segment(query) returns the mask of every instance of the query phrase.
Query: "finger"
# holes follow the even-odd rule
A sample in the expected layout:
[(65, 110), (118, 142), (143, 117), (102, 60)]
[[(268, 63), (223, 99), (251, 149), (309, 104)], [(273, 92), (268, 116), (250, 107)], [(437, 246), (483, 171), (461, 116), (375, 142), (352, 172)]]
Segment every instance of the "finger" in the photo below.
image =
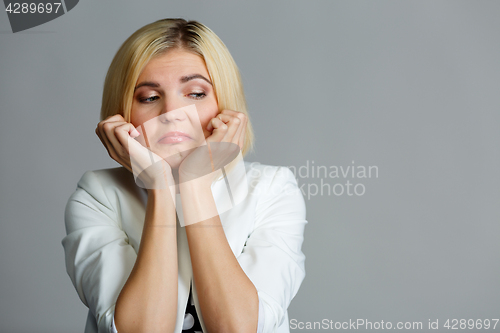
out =
[[(221, 113), (217, 114), (216, 117), (214, 117), (220, 120), (224, 123), (228, 123), (229, 122), (231, 117), (227, 115)], [(210, 121), (207, 126), (207, 130), (210, 131), (214, 130), (213, 129), (212, 123)]]
[[(243, 148), (245, 140), (246, 130), (247, 125), (248, 121), (248, 117), (244, 113), (231, 110), (224, 110), (220, 113), (225, 115), (234, 117), (235, 119), (239, 119), (240, 124), (239, 125), (237, 132), (235, 134), (235, 139), (237, 140), (233, 140), (233, 142), (239, 145), (241, 150)], [(234, 122), (239, 122), (236, 120), (234, 120)]]
[(240, 149), (243, 149), (248, 119), (247, 118), (245, 114), (241, 113), (240, 112), (237, 116), (237, 117), (240, 121), (240, 125), (236, 134), (235, 135), (237, 138), (237, 143), (240, 147)]
[(207, 131), (210, 132), (213, 130), (212, 121), (209, 121), (206, 128)]
[(121, 121), (125, 122), (125, 120), (121, 114), (116, 114), (109, 116), (105, 119), (102, 121)]
[(116, 149), (116, 139), (112, 137), (114, 136), (114, 128), (120, 124), (123, 124), (120, 122), (104, 122), (100, 127), (99, 132), (100, 130), (100, 136), (104, 142), (105, 146), (109, 153), (110, 157), (116, 160), (118, 159), (118, 153)]
[(228, 126), (228, 129), (222, 141), (227, 142), (231, 142), (237, 144), (238, 144), (239, 135), (238, 137), (236, 134), (239, 129), (241, 121), (239, 118), (232, 116), (224, 114), (219, 114), (218, 117), (221, 120)]
[(103, 125), (106, 123), (111, 122), (116, 122), (125, 123), (125, 121), (122, 115), (118, 114), (113, 115), (109, 116), (106, 119), (99, 122), (96, 128), (96, 133), (102, 141), (105, 141), (105, 138), (103, 138), (104, 133), (103, 129)]
[(224, 137), (228, 129), (228, 126), (222, 121), (218, 118), (212, 118), (210, 122), (212, 127), (213, 127), (212, 135), (207, 138), (207, 141), (214, 142), (221, 142)]
[(248, 116), (242, 113), (239, 117), (242, 120), (241, 129), (239, 140), (239, 143), (240, 149), (244, 149), (243, 148), (245, 144), (247, 128), (248, 120)]
[(109, 116), (106, 119), (101, 121), (98, 125), (96, 129), (96, 132), (101, 139), (103, 139), (108, 142), (109, 144), (109, 140), (107, 140), (104, 138), (103, 138), (104, 134), (103, 125), (106, 123), (116, 122), (120, 123), (124, 123), (126, 122), (122, 115), (118, 114), (113, 115)]
[(244, 113), (238, 111), (228, 110), (230, 109), (225, 109), (223, 110), (222, 110), (220, 114), (225, 115), (234, 116), (232, 117), (237, 117), (242, 114), (244, 115)]
[[(136, 164), (136, 170), (134, 170), (134, 162), (137, 162), (137, 154), (139, 149), (146, 150), (139, 142), (133, 139), (141, 135), (139, 131), (130, 123), (125, 123), (114, 128), (114, 134), (119, 143), (120, 147), (115, 150), (121, 151), (120, 159), (118, 162), (126, 168), (133, 173), (138, 170)], [(141, 171), (144, 169), (139, 169)]]
[[(233, 143), (229, 145), (225, 144), (219, 145), (210, 145), (211, 149), (211, 155), (213, 159), (213, 165), (217, 168), (227, 165), (230, 161), (234, 160), (235, 155), (241, 151), (241, 147), (239, 144), (239, 135), (236, 135), (237, 131), (241, 131), (241, 118), (226, 114), (218, 114), (218, 120), (222, 119), (228, 127), (227, 131), (222, 139), (217, 142), (222, 142)], [(206, 140), (210, 142), (212, 140)]]
[(101, 121), (96, 128), (96, 133), (107, 151), (109, 155), (112, 159), (115, 153), (111, 143), (107, 137), (104, 131), (103, 126), (106, 121)]
[(96, 128), (96, 133), (101, 139), (104, 133), (103, 128), (104, 124), (108, 123), (117, 122), (121, 123), (125, 123), (125, 121), (123, 117), (119, 114), (114, 114), (116, 115), (108, 116), (106, 119), (99, 122)]
[(132, 138), (132, 139), (140, 135), (140, 134), (134, 126), (133, 124), (129, 123), (124, 123), (124, 124), (116, 126), (114, 129), (115, 136), (120, 144), (124, 148), (127, 153), (128, 156), (129, 154), (129, 148), (128, 150), (129, 139)]
[(127, 153), (122, 145), (116, 136), (115, 129), (124, 124), (128, 124), (125, 122), (108, 122), (103, 123), (100, 128), (101, 136), (104, 140), (109, 153), (112, 158), (121, 164), (123, 158)]

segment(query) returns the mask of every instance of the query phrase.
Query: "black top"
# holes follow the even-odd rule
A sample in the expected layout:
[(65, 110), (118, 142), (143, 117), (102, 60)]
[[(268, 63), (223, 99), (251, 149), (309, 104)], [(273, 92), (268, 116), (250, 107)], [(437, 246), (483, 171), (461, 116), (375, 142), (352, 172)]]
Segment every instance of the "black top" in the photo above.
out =
[(185, 333), (203, 333), (201, 327), (196, 310), (192, 296), (192, 286), (191, 284), (189, 297), (188, 302), (185, 313), (183, 328), (182, 332)]

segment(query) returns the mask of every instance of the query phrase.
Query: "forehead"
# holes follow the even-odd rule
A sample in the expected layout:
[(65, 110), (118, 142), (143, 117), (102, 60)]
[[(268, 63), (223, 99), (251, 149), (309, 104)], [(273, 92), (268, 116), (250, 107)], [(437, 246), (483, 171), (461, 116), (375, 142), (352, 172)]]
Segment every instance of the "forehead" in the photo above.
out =
[(189, 74), (202, 74), (208, 76), (208, 71), (202, 57), (191, 52), (176, 49), (174, 50), (170, 50), (165, 53), (163, 53), (150, 60), (141, 73), (138, 79), (168, 77), (173, 79), (179, 76), (183, 76)]

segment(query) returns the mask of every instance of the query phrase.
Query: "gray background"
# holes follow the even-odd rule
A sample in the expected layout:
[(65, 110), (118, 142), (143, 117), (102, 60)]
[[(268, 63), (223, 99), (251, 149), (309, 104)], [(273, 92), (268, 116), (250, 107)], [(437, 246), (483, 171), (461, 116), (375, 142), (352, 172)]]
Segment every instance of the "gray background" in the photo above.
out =
[[(257, 140), (255, 153), (245, 159), (271, 165), (302, 166), (311, 163), (327, 166), (378, 165), (379, 178), (351, 179), (351, 183), (364, 183), (367, 192), (361, 196), (316, 195), (306, 199), (308, 222), (304, 245), (307, 276), (289, 309), (289, 316), (303, 322), (327, 319), (340, 322), (359, 319), (397, 322), (439, 320), (440, 327), (447, 318), (482, 319), (500, 318), (500, 242), (499, 112), (500, 102), (500, 1), (254, 1), (250, 2), (154, 1), (84, 1), (58, 19), (21, 33), (12, 34), (5, 12), (0, 13), (0, 269), (0, 332), (83, 332), (87, 312), (65, 272), (63, 249), (60, 242), (64, 235), (63, 207), (84, 171), (119, 166), (111, 160), (95, 134), (105, 73), (120, 44), (139, 27), (163, 17), (180, 17), (199, 20), (215, 31), (228, 46), (241, 70)], [(319, 184), (320, 178), (298, 178), (299, 185)], [(348, 179), (327, 179), (328, 184), (345, 183)]]

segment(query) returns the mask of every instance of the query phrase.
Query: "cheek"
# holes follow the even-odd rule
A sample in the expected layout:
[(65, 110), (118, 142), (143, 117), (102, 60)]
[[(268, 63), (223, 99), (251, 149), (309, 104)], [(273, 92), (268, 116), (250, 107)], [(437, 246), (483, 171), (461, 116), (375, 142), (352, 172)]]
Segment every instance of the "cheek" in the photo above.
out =
[(130, 119), (130, 121), (134, 126), (136, 128), (154, 118), (154, 116), (152, 115), (144, 114), (146, 113), (139, 111), (141, 110), (136, 110), (132, 109)]
[(205, 137), (206, 138), (212, 134), (212, 133), (207, 130), (207, 126), (211, 120), (211, 119), (216, 117), (219, 113), (219, 112), (216, 105), (214, 109), (213, 107), (210, 111), (206, 110), (204, 111), (206, 112), (199, 112), (200, 121)]
[(159, 115), (161, 110), (158, 110), (157, 106), (151, 105), (143, 105), (138, 102), (134, 99), (132, 103), (130, 117), (130, 122), (136, 127), (137, 127), (145, 123), (149, 120)]
[(210, 120), (211, 119), (200, 119), (201, 125), (205, 139), (211, 135), (211, 132), (210, 132), (206, 129), (208, 124)]
[(203, 129), (205, 130), (208, 124), (212, 117), (211, 117), (204, 115), (200, 115), (200, 122)]
[(132, 108), (130, 117), (130, 121), (136, 128), (141, 125), (144, 121), (143, 122), (140, 115), (135, 109), (133, 105)]

